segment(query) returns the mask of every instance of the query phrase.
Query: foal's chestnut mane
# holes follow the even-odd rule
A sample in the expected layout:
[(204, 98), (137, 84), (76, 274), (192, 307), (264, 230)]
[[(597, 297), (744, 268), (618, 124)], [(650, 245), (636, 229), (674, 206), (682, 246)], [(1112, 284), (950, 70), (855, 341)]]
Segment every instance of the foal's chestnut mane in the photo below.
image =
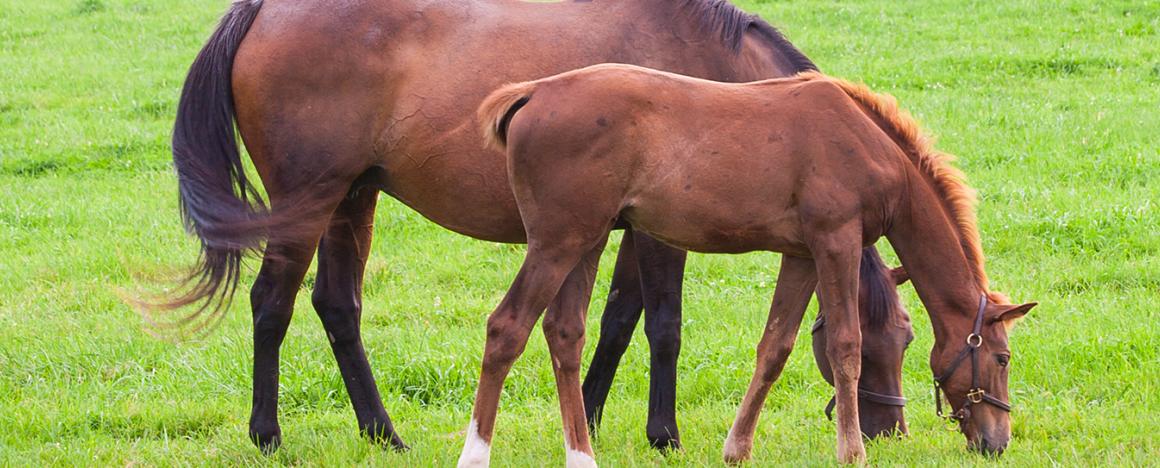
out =
[(951, 218), (964, 253), (971, 267), (973, 276), (981, 289), (993, 303), (1008, 304), (1010, 300), (1001, 293), (989, 291), (988, 280), (984, 267), (985, 260), (978, 231), (976, 214), (977, 192), (967, 185), (963, 172), (953, 165), (954, 155), (936, 150), (933, 145), (934, 139), (925, 134), (910, 113), (900, 108), (895, 98), (887, 94), (875, 93), (866, 86), (813, 72), (806, 72), (799, 75), (812, 79), (825, 79), (837, 85), (859, 104), (863, 111), (883, 129), (892, 138), (924, 176), (938, 195), (940, 202)]

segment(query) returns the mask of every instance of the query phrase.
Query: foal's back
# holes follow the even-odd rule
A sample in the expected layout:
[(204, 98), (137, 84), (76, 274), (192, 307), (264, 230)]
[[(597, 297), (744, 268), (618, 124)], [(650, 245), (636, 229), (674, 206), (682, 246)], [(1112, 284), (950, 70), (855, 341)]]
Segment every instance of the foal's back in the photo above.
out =
[(906, 161), (900, 150), (840, 87), (818, 73), (747, 84), (718, 83), (627, 65), (598, 65), (523, 85), (527, 103), (504, 116), (510, 148), (509, 163), (521, 209), (538, 214), (537, 205), (572, 204), (577, 209), (625, 219), (638, 228), (681, 248), (707, 252), (736, 252), (768, 250), (808, 256), (805, 233), (860, 219), (869, 240), (880, 236), (884, 213), (894, 209), (883, 195), (897, 188)]

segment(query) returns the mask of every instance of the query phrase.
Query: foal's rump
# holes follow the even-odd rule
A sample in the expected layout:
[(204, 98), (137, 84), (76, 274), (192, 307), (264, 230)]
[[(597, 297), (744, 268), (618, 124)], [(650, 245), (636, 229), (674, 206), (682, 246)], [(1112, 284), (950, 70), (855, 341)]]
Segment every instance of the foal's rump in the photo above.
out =
[[(548, 206), (572, 212), (590, 214), (596, 219), (619, 216), (651, 235), (686, 250), (726, 253), (769, 250), (806, 255), (798, 206), (813, 203), (844, 219), (856, 218), (865, 207), (860, 203), (832, 204), (837, 194), (871, 185), (884, 186), (877, 158), (850, 158), (868, 146), (889, 142), (841, 88), (817, 73), (747, 84), (718, 83), (628, 65), (602, 64), (500, 89), (485, 100), (478, 114), (488, 140), (508, 153), (509, 173), (529, 230), (539, 224), (527, 217)], [(836, 119), (853, 117), (847, 125), (832, 125)]]

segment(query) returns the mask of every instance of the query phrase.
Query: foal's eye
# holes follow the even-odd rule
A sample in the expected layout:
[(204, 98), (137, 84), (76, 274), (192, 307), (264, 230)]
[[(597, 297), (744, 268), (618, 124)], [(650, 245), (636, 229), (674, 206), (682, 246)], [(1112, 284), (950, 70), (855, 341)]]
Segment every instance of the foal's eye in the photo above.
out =
[(1007, 367), (1009, 364), (1010, 359), (1010, 355), (1002, 354), (1000, 354), (996, 356), (998, 363), (1001, 367)]

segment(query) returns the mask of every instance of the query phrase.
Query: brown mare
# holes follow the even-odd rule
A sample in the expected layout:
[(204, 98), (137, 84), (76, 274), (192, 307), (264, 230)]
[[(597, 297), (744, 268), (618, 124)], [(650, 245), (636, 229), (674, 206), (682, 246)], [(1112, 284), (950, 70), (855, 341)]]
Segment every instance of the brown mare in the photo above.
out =
[[(202, 260), (190, 292), (170, 306), (197, 304), (203, 306), (185, 320), (195, 324), (216, 319), (236, 287), (242, 257), (250, 252), (263, 254), (262, 266), (250, 294), (254, 328), (253, 408), (248, 433), (263, 450), (275, 449), (282, 439), (277, 417), (279, 348), (289, 323), (296, 294), (316, 250), (319, 265), (312, 301), (327, 333), (363, 435), (403, 447), (382, 404), (360, 337), (361, 291), (378, 192), (384, 191), (446, 228), (484, 240), (523, 243), (525, 236), (501, 153), (480, 147), (473, 110), (487, 93), (499, 85), (608, 61), (635, 63), (721, 81), (745, 81), (791, 75), (815, 66), (768, 24), (719, 0), (653, 0), (536, 4), (513, 1), (236, 1), (192, 66), (178, 108), (173, 147), (184, 220), (202, 244)], [(600, 340), (585, 387), (590, 421), (599, 418), (616, 366), (644, 309), (645, 331), (652, 349), (648, 434), (655, 447), (676, 446), (675, 395), (676, 361), (679, 350), (680, 296), (685, 253), (627, 230), (613, 279)], [(246, 173), (234, 136), (234, 118), (270, 201), (264, 204)], [(904, 425), (901, 408), (881, 406), (881, 425), (863, 427), (869, 435)], [(867, 357), (890, 366), (901, 360), (901, 349)]]
[(588, 296), (598, 257), (612, 227), (619, 222), (682, 249), (715, 253), (767, 250), (784, 253), (768, 324), (758, 349), (757, 368), (725, 444), (724, 456), (729, 462), (749, 458), (756, 418), (772, 383), (780, 373), (801, 320), (805, 297), (815, 284), (825, 322), (826, 354), (836, 383), (838, 460), (851, 462), (865, 459), (858, 404), (863, 336), (858, 322), (858, 274), (862, 249), (884, 235), (896, 250), (931, 318), (936, 338), (930, 364), (971, 447), (989, 453), (1001, 453), (1010, 440), (1007, 380), (1007, 328), (1035, 304), (1011, 305), (1002, 295), (989, 291), (974, 213), (974, 195), (945, 154), (935, 151), (912, 119), (888, 97), (876, 95), (864, 87), (810, 72), (791, 78), (747, 84), (718, 83), (633, 66), (605, 64), (501, 88), (488, 97), (477, 112), (491, 144), (507, 150), (510, 177), (527, 232), (528, 254), (508, 293), (488, 320), (487, 339), (472, 428), (461, 460), (487, 460), (475, 441), (490, 439), (503, 379), (545, 306), (544, 326), (556, 371), (569, 460), (592, 461), (576, 373)]

